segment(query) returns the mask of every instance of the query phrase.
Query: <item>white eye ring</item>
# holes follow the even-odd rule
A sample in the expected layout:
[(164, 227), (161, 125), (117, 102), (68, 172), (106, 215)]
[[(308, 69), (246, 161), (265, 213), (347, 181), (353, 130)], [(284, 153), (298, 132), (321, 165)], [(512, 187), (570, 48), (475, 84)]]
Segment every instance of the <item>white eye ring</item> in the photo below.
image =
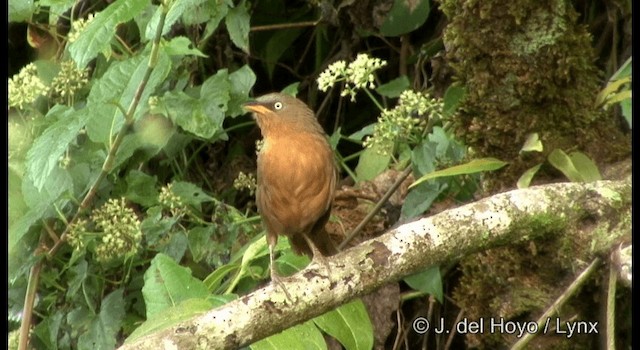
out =
[(283, 104), (280, 102), (275, 102), (274, 104), (274, 108), (277, 110), (279, 110), (283, 108)]

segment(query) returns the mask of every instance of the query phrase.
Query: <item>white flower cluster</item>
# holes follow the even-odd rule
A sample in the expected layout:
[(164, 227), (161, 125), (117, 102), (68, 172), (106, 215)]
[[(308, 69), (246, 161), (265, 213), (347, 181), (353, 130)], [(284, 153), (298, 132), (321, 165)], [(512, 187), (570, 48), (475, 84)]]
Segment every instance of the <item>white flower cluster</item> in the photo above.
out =
[(16, 107), (20, 109), (23, 109), (25, 105), (31, 104), (40, 96), (46, 94), (48, 89), (42, 81), (37, 75), (37, 67), (32, 63), (31, 63), (21, 69), (21, 71), (10, 79), (8, 84), (9, 104), (10, 107)]
[(356, 60), (347, 65), (346, 61), (338, 61), (333, 63), (324, 71), (320, 75), (317, 80), (320, 91), (325, 91), (336, 83), (343, 81), (345, 82), (344, 90), (341, 92), (341, 96), (351, 95), (351, 101), (355, 101), (355, 96), (358, 89), (375, 89), (375, 82), (374, 72), (387, 64), (387, 62), (378, 58), (371, 57), (367, 54), (357, 54)]
[(88, 15), (89, 16), (85, 19), (81, 19), (77, 20), (72, 23), (72, 27), (69, 33), (68, 34), (68, 38), (67, 38), (69, 43), (72, 43), (77, 40), (81, 33), (94, 18), (94, 14), (93, 13)]
[(395, 146), (396, 141), (403, 140), (410, 143), (412, 135), (420, 132), (422, 128), (420, 126), (425, 124), (428, 118), (442, 117), (443, 104), (442, 100), (433, 98), (427, 93), (422, 93), (406, 90), (400, 96), (399, 102), (394, 109), (390, 110), (384, 109), (381, 114), (374, 128), (373, 134), (365, 139), (363, 145), (369, 148), (377, 146), (380, 153), (389, 155)]

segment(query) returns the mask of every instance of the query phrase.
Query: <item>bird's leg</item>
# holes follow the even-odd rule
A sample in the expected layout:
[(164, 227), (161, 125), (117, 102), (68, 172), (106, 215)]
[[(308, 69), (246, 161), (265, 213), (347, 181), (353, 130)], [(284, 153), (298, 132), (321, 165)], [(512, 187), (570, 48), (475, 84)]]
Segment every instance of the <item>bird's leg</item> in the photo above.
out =
[(331, 273), (331, 270), (328, 259), (324, 256), (316, 246), (311, 238), (309, 237), (307, 233), (303, 233), (302, 235), (305, 240), (310, 248), (314, 257), (311, 259), (316, 261), (320, 264), (324, 266), (329, 274)]
[(275, 255), (274, 248), (275, 250), (275, 244), (269, 244), (270, 262), (270, 275), (271, 281), (281, 288), (285, 295), (289, 301), (293, 302), (293, 300), (285, 287), (281, 276), (277, 274), (275, 267), (274, 255)]

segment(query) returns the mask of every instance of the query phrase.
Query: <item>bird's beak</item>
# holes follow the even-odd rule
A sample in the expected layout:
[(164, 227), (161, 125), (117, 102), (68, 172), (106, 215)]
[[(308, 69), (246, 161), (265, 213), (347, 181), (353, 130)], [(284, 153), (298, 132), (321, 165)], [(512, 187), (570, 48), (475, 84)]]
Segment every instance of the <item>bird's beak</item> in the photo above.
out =
[(260, 114), (265, 114), (270, 112), (270, 110), (261, 103), (256, 101), (251, 101), (243, 104), (243, 108), (248, 111)]

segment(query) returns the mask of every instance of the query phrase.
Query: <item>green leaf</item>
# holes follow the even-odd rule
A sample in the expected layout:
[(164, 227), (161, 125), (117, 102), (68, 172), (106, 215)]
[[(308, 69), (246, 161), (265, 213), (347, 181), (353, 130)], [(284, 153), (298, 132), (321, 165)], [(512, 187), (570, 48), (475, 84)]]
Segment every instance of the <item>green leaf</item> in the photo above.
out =
[(621, 79), (625, 77), (631, 77), (632, 75), (632, 57), (629, 57), (622, 65), (612, 76), (609, 80), (610, 81), (615, 81)]
[(192, 298), (179, 302), (176, 306), (172, 306), (164, 310), (164, 312), (156, 314), (152, 317), (148, 316), (148, 319), (141, 325), (133, 331), (129, 337), (125, 340), (125, 344), (131, 343), (143, 337), (160, 331), (175, 325), (180, 322), (193, 318), (195, 316), (210, 310), (213, 306), (212, 302), (203, 297), (201, 298)]
[(311, 320), (304, 323), (290, 328), (280, 333), (264, 339), (250, 345), (251, 350), (278, 350), (282, 349), (295, 350), (317, 350), (327, 349), (326, 343), (321, 333)]
[(517, 187), (520, 189), (524, 188), (528, 188), (532, 180), (535, 175), (539, 170), (542, 165), (543, 164), (539, 164), (535, 166), (530, 168), (524, 172), (518, 180), (517, 183)]
[(630, 130), (632, 127), (632, 99), (628, 99), (621, 102), (620, 103), (622, 113), (629, 126)]
[(423, 183), (410, 190), (404, 201), (401, 211), (401, 217), (404, 219), (410, 219), (419, 216), (429, 209), (433, 202), (447, 187), (436, 183)]
[(209, 251), (208, 247), (211, 243), (212, 235), (214, 234), (215, 228), (212, 224), (207, 226), (201, 226), (195, 227), (189, 230), (187, 234), (189, 250), (193, 259), (196, 263), (206, 258)]
[(250, 26), (250, 15), (249, 15), (244, 1), (242, 1), (234, 7), (229, 9), (228, 13), (225, 19), (226, 26), (232, 41), (238, 48), (242, 49), (245, 53), (249, 53), (249, 42), (248, 37)]
[(218, 27), (221, 20), (227, 16), (229, 9), (229, 5), (233, 3), (229, 1), (224, 1), (222, 2), (217, 2), (217, 4), (211, 8), (209, 12), (210, 18), (206, 24), (204, 32), (202, 36), (201, 42), (206, 41), (215, 31)]
[(64, 313), (58, 310), (52, 315), (48, 316), (43, 320), (38, 323), (33, 329), (33, 335), (34, 333), (41, 342), (42, 342), (46, 349), (50, 349), (54, 350), (59, 348), (58, 345), (58, 335), (63, 317), (65, 316)]
[(388, 13), (386, 18), (380, 28), (381, 34), (385, 36), (398, 36), (412, 31), (420, 27), (426, 20), (430, 11), (429, 0), (395, 0), (392, 8)]
[(221, 284), (222, 280), (230, 274), (240, 269), (240, 264), (234, 263), (230, 263), (232, 264), (227, 264), (220, 267), (215, 270), (204, 279), (204, 283), (208, 290), (212, 293), (216, 293)]
[(444, 106), (443, 107), (443, 112), (444, 116), (452, 116), (460, 105), (466, 95), (466, 90), (463, 86), (455, 85), (451, 85), (445, 92), (443, 99)]
[(36, 5), (35, 5), (33, 0), (8, 0), (8, 17), (10, 23), (22, 22), (30, 19), (33, 13), (36, 9)]
[(433, 295), (441, 304), (443, 301), (443, 290), (442, 279), (439, 266), (432, 266), (423, 271), (405, 278), (404, 280), (412, 289)]
[(326, 313), (313, 319), (314, 323), (325, 332), (335, 338), (348, 350), (355, 350), (359, 349), (368, 350), (373, 348), (374, 337), (373, 336), (373, 328), (366, 308), (361, 300), (357, 299), (336, 309)]
[(348, 139), (352, 140), (356, 140), (358, 141), (362, 140), (365, 136), (372, 135), (374, 131), (376, 123), (372, 123), (364, 127), (358, 131), (348, 136)]
[(175, 194), (180, 197), (183, 202), (188, 205), (198, 206), (202, 203), (207, 202), (214, 201), (215, 199), (207, 194), (199, 187), (193, 184), (188, 182), (177, 181), (173, 182), (171, 190)]
[(410, 88), (410, 84), (409, 80), (405, 74), (385, 84), (381, 85), (375, 89), (379, 94), (390, 98), (394, 98), (399, 97), (402, 92)]
[(133, 169), (134, 170), (129, 171), (125, 180), (127, 184), (127, 191), (124, 196), (129, 200), (147, 207), (158, 204), (158, 197), (159, 193), (155, 186), (157, 182), (157, 177), (148, 175), (141, 171)]
[(588, 156), (581, 152), (575, 151), (570, 154), (569, 157), (575, 168), (584, 182), (592, 182), (602, 180), (602, 177), (596, 165)]
[(379, 145), (374, 145), (373, 147), (367, 148), (361, 153), (358, 164), (355, 170), (357, 177), (357, 182), (359, 182), (371, 180), (384, 171), (388, 166), (391, 160), (391, 155), (378, 154)]
[[(119, 105), (124, 111), (129, 107), (143, 78), (148, 65), (149, 56), (142, 54), (126, 60), (112, 64), (100, 79), (95, 81), (87, 100), (87, 109), (83, 110), (83, 113), (90, 115), (91, 119), (86, 123), (87, 134), (92, 141), (110, 146), (111, 142), (111, 136), (118, 132), (124, 122), (123, 111), (115, 106)], [(159, 55), (157, 63), (140, 98), (139, 107), (135, 113), (135, 119), (144, 114), (147, 105), (149, 97), (157, 87), (164, 81), (171, 69), (171, 62), (168, 56), (163, 50), (159, 50)]]
[(166, 53), (171, 56), (186, 56), (191, 55), (205, 58), (209, 57), (196, 48), (192, 48), (192, 43), (188, 38), (181, 36), (172, 39), (163, 46)]
[(305, 267), (310, 263), (310, 259), (305, 255), (297, 255), (292, 251), (288, 251), (283, 254), (275, 261), (277, 266), (277, 271), (281, 273), (284, 276), (289, 276), (301, 270)]
[(436, 170), (436, 151), (437, 145), (433, 142), (425, 141), (413, 149), (411, 153), (411, 163), (415, 172), (414, 175), (422, 175), (430, 173)]
[(205, 285), (198, 279), (192, 277), (190, 269), (178, 265), (173, 259), (166, 255), (162, 254), (157, 254), (151, 262), (150, 266), (144, 274), (144, 286), (142, 289), (146, 307), (146, 314), (149, 319), (161, 314), (167, 314), (167, 309), (176, 306), (182, 302), (194, 298), (205, 299), (209, 293)]
[(115, 35), (117, 26), (132, 19), (148, 6), (148, 0), (117, 0), (105, 9), (97, 13), (92, 21), (87, 26), (78, 39), (69, 45), (68, 49), (72, 58), (80, 68), (85, 68), (87, 64), (101, 52), (109, 48), (111, 41)]
[(559, 149), (555, 149), (548, 155), (548, 160), (554, 167), (562, 172), (570, 181), (575, 182), (582, 182), (583, 178), (582, 177), (575, 167), (570, 157), (563, 151)]
[(226, 69), (219, 71), (213, 76), (206, 80), (201, 87), (200, 92), (200, 98), (194, 98), (181, 91), (171, 91), (167, 93), (162, 97), (158, 99), (156, 104), (151, 109), (152, 112), (161, 114), (169, 118), (175, 123), (186, 131), (204, 139), (211, 139), (217, 134), (222, 132), (222, 127), (228, 103), (230, 99), (230, 90), (231, 86), (228, 77)]
[(500, 169), (509, 163), (493, 158), (482, 158), (480, 159), (475, 159), (467, 163), (450, 167), (446, 169), (441, 170), (430, 173), (423, 176), (411, 184), (409, 188), (412, 188), (427, 180), (440, 177), (470, 174), (487, 171), (491, 171)]
[(254, 85), (256, 80), (256, 76), (249, 66), (250, 65), (246, 65), (230, 74), (229, 73), (230, 89), (230, 99), (228, 103), (228, 108), (227, 115), (234, 117), (247, 113), (242, 108), (242, 104), (249, 100), (249, 92)]
[(117, 341), (117, 336), (120, 330), (125, 314), (125, 310), (123, 296), (123, 289), (118, 289), (108, 295), (103, 299), (99, 314), (91, 320), (88, 326), (88, 331), (78, 337), (78, 349), (112, 349), (116, 347)]
[(286, 94), (291, 96), (296, 97), (299, 91), (298, 87), (299, 87), (300, 82), (295, 82), (288, 85), (283, 89), (282, 88), (281, 93)]
[(59, 160), (63, 155), (69, 146), (76, 138), (80, 130), (86, 123), (90, 116), (85, 113), (78, 111), (74, 111), (72, 108), (55, 105), (47, 114), (46, 118), (56, 119), (59, 120), (46, 129), (34, 142), (26, 157), (26, 176), (34, 185), (38, 191), (42, 190), (46, 182), (54, 169), (59, 167)]
[[(167, 13), (162, 32), (163, 36), (169, 32), (169, 31), (185, 12), (198, 11), (198, 6), (207, 1), (208, 0), (173, 0)], [(144, 40), (152, 40), (156, 34), (157, 29), (161, 15), (164, 7), (159, 5), (156, 11), (148, 23), (144, 36)]]
[(540, 141), (538, 133), (530, 133), (527, 137), (523, 146), (519, 152), (521, 153), (526, 152), (542, 152), (544, 148), (542, 142)]

